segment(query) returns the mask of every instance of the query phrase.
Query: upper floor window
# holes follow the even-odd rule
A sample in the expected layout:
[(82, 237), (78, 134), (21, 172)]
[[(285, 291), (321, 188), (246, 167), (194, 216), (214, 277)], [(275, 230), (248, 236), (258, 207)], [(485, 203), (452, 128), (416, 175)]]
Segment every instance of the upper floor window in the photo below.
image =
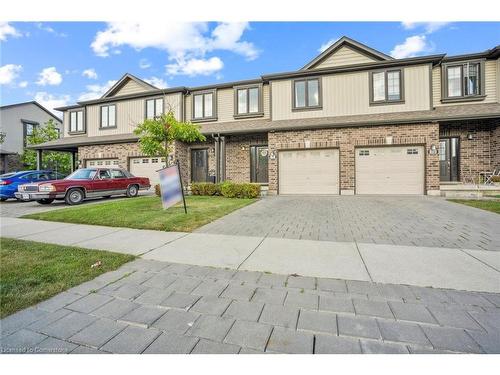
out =
[(236, 102), (236, 109), (235, 116), (242, 115), (255, 115), (262, 112), (260, 101), (261, 95), (261, 86), (250, 86), (248, 87), (239, 87), (235, 88)]
[(443, 83), (443, 100), (451, 99), (450, 100), (462, 99), (467, 100), (468, 98), (481, 96), (483, 92), (482, 83), (482, 66), (481, 62), (477, 61), (475, 62), (456, 63), (444, 64), (443, 67), (444, 76)]
[(163, 98), (158, 98), (154, 99), (150, 99), (146, 100), (146, 118), (149, 119), (153, 119), (157, 117), (160, 117), (163, 113)]
[(69, 132), (71, 133), (76, 132), (82, 132), (84, 131), (83, 110), (78, 110), (80, 111), (74, 111), (70, 112)]
[(309, 79), (305, 79), (295, 80), (293, 83), (293, 109), (317, 109), (321, 107), (321, 93), (320, 78), (311, 78)]
[(116, 127), (116, 106), (114, 105), (106, 105), (100, 107), (101, 109), (101, 128), (111, 128)]
[(34, 130), (40, 125), (38, 124), (40, 123), (23, 121), (24, 133), (24, 140), (23, 142), (25, 147), (28, 143), (29, 137), (30, 137), (34, 134)]
[(389, 103), (393, 102), (395, 103), (399, 103), (403, 101), (403, 85), (402, 70), (388, 70), (373, 72), (371, 73), (370, 82), (370, 104)]
[(215, 91), (210, 91), (206, 92), (202, 92), (193, 94), (193, 120), (214, 119), (215, 117), (215, 108), (216, 104), (215, 97)]

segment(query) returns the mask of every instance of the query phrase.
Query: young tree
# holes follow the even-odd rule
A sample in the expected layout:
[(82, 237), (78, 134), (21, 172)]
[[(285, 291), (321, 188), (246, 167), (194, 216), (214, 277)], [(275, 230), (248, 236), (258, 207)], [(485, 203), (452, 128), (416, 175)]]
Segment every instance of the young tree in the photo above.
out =
[[(51, 152), (44, 152), (42, 158), (42, 168), (52, 169), (62, 173), (71, 173), (71, 156), (66, 152), (49, 151)], [(27, 141), (28, 146), (42, 143), (49, 141), (59, 139), (59, 134), (56, 128), (56, 125), (51, 118), (43, 127), (36, 127), (33, 131), (32, 135), (28, 136)], [(28, 149), (25, 149), (21, 159), (28, 169), (36, 169), (37, 165), (36, 158), (36, 151)]]
[(147, 119), (142, 123), (138, 125), (134, 132), (139, 138), (139, 142), (141, 150), (146, 156), (160, 156), (165, 158), (168, 164), (168, 158), (173, 149), (173, 145), (176, 140), (189, 143), (199, 141), (206, 141), (205, 137), (199, 130), (199, 126), (188, 122), (181, 122), (176, 119), (171, 109), (166, 113), (159, 117), (152, 119)]

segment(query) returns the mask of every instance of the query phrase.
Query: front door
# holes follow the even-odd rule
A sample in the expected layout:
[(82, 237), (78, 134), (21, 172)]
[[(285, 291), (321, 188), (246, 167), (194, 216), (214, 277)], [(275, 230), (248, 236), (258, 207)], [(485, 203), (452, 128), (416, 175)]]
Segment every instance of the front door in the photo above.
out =
[(268, 183), (268, 146), (267, 145), (263, 146), (251, 146), (251, 182), (256, 183)]
[(192, 149), (191, 152), (191, 178), (192, 182), (208, 182), (208, 149)]
[(439, 155), (440, 161), (440, 180), (446, 182), (459, 181), (459, 137), (448, 138), (440, 139)]

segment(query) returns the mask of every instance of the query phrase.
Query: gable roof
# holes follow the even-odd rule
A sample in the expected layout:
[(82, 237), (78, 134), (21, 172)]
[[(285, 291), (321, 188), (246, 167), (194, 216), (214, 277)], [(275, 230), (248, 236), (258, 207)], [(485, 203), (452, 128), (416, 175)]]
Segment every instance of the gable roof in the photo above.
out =
[(125, 84), (131, 80), (135, 82), (141, 86), (147, 91), (154, 90), (158, 90), (158, 88), (148, 83), (141, 79), (140, 79), (129, 73), (126, 73), (100, 98), (106, 98), (112, 96), (122, 88)]
[(299, 70), (305, 70), (312, 69), (338, 50), (343, 47), (346, 46), (354, 50), (374, 59), (378, 61), (384, 61), (393, 60), (393, 58), (383, 53), (365, 45), (350, 38), (345, 36), (343, 36), (336, 42), (329, 47), (319, 55), (312, 60)]
[(27, 101), (29, 102), (24, 102), (12, 104), (8, 105), (0, 106), (0, 109), (4, 109), (11, 108), (18, 106), (29, 105), (35, 105), (52, 117), (61, 123), (62, 123), (62, 119), (57, 116), (46, 108), (40, 104), (36, 101)]

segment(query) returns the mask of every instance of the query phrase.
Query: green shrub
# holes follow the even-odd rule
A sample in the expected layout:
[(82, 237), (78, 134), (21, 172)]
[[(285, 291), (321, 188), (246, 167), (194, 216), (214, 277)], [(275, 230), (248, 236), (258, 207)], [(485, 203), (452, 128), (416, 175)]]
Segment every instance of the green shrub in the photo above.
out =
[(221, 192), (224, 197), (233, 198), (257, 198), (260, 194), (260, 185), (251, 183), (235, 183), (228, 181), (226, 181), (221, 184)]
[(223, 196), (229, 198), (256, 198), (260, 196), (260, 185), (251, 183), (236, 183), (228, 181), (221, 183), (191, 183), (191, 195), (216, 196)]
[(192, 195), (214, 196), (217, 195), (217, 196), (221, 195), (221, 188), (220, 184), (208, 183), (192, 183), (191, 186), (191, 191)]

